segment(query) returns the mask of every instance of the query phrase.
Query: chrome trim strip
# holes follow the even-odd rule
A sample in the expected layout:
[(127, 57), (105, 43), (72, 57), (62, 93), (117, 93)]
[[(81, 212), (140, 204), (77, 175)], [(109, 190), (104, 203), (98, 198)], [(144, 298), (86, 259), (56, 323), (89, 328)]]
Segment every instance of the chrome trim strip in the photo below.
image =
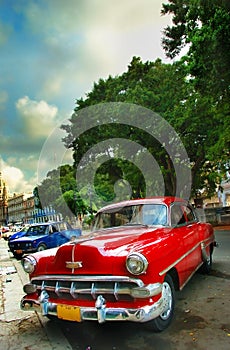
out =
[[(72, 263), (74, 261), (74, 257), (75, 245), (73, 245), (72, 250), (72, 255), (71, 253), (72, 259)], [(72, 273), (73, 275), (74, 273), (74, 269), (73, 267), (71, 271)]]
[(197, 267), (191, 274), (183, 284), (183, 286), (182, 284), (179, 288), (181, 291), (184, 287), (196, 272), (202, 265), (203, 263), (204, 262), (200, 263)]
[[(184, 254), (174, 262), (158, 274), (161, 276), (168, 272), (168, 271), (176, 265), (186, 257), (200, 246), (201, 246), (201, 244), (205, 241), (202, 241), (198, 243), (191, 249)], [(208, 239), (204, 240), (206, 241), (210, 240)]]
[(42, 287), (46, 287), (45, 286), (44, 284), (46, 280), (49, 281), (51, 280), (56, 281), (69, 281), (73, 282), (77, 281), (96, 282), (128, 282), (137, 284), (140, 287), (144, 286), (144, 282), (140, 279), (133, 278), (126, 276), (118, 276), (100, 275), (102, 276), (94, 275), (45, 275), (41, 275), (39, 276), (33, 277), (30, 282), (37, 281), (35, 280), (43, 281)]

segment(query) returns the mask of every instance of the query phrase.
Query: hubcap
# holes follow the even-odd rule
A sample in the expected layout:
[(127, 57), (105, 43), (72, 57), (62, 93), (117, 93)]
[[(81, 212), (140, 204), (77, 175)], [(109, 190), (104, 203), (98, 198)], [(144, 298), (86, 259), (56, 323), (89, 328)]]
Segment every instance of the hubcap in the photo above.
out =
[(43, 251), (44, 249), (44, 247), (42, 246), (38, 248), (38, 251)]
[(166, 282), (164, 282), (163, 285), (162, 295), (164, 304), (165, 304), (165, 308), (163, 313), (159, 316), (164, 320), (166, 320), (170, 315), (172, 307), (172, 291), (170, 285)]

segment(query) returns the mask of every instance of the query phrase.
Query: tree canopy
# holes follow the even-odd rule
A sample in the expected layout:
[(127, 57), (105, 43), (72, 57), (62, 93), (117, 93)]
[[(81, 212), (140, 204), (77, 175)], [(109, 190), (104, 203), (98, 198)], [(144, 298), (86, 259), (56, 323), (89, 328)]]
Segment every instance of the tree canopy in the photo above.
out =
[[(176, 183), (175, 173), (172, 164), (162, 145), (155, 140), (149, 135), (140, 130), (129, 126), (108, 124), (90, 129), (86, 133), (74, 140), (74, 136), (77, 132), (79, 116), (79, 111), (97, 103), (114, 102), (126, 102), (141, 105), (158, 113), (170, 123), (179, 135), (186, 149), (191, 162), (192, 178), (192, 196), (196, 195), (200, 189), (205, 188), (209, 194), (213, 193), (218, 175), (215, 168), (214, 160), (208, 157), (211, 153), (211, 149), (216, 147), (221, 136), (220, 132), (223, 131), (224, 120), (218, 116), (218, 108), (210, 95), (204, 96), (195, 89), (193, 82), (188, 78), (187, 66), (182, 60), (171, 64), (164, 64), (159, 59), (154, 62), (142, 62), (140, 58), (134, 57), (129, 65), (128, 70), (119, 76), (109, 78), (105, 80), (100, 79), (94, 86), (92, 91), (88, 93), (87, 98), (77, 100), (74, 112), (70, 120), (72, 125), (63, 126), (68, 135), (64, 140), (67, 148), (70, 144), (74, 151), (74, 166), (76, 167), (81, 158), (94, 144), (111, 137), (119, 137), (132, 140), (141, 144), (154, 156), (161, 168), (165, 184), (166, 194), (174, 195)], [(107, 175), (111, 174), (110, 180), (114, 183), (122, 173), (124, 179), (128, 180), (127, 175), (130, 170), (130, 163), (113, 162), (103, 166)], [(133, 197), (145, 195), (144, 190), (145, 185), (138, 175), (133, 184)], [(133, 168), (133, 177), (137, 174)]]
[(203, 111), (200, 115), (201, 120), (205, 112), (207, 120), (213, 125), (213, 131), (208, 129), (210, 133), (214, 138), (214, 142), (209, 143), (209, 148), (206, 152), (206, 158), (211, 161), (212, 166), (217, 166), (221, 169), (226, 170), (226, 164), (229, 163), (230, 135), (230, 110), (229, 106), (230, 94), (230, 72), (229, 68), (230, 58), (230, 4), (229, 0), (171, 0), (166, 4), (162, 4), (162, 15), (171, 14), (173, 25), (165, 28), (162, 43), (168, 57), (173, 58), (179, 55), (185, 46), (188, 52), (181, 59), (186, 65), (188, 74), (196, 92), (200, 95), (205, 103), (196, 102), (195, 105)]
[(177, 56), (185, 46), (189, 49), (184, 59), (187, 61), (189, 73), (196, 78), (196, 87), (207, 93), (220, 97), (229, 96), (230, 70), (229, 72), (230, 52), (230, 4), (229, 0), (214, 0), (210, 1), (204, 0), (169, 0), (169, 3), (162, 5), (162, 14), (172, 14), (172, 19), (173, 25), (165, 28), (162, 43), (168, 57), (173, 58)]
[(76, 187), (76, 180), (74, 176), (74, 170), (72, 165), (66, 164), (48, 172), (46, 177), (41, 184), (37, 186), (34, 190), (34, 196), (39, 200), (39, 204), (38, 202), (36, 207), (43, 208), (52, 204), (52, 206), (56, 211), (58, 213), (62, 213), (63, 218), (67, 217), (70, 218), (76, 216), (79, 214), (86, 214), (89, 208), (86, 207), (82, 200)]
[[(158, 59), (154, 62), (142, 62), (141, 57), (133, 57), (126, 71), (122, 74), (95, 82), (91, 91), (83, 98), (78, 98), (69, 125), (62, 125), (62, 129), (66, 131), (66, 136), (63, 140), (66, 147), (73, 149), (73, 167), (64, 166), (50, 172), (38, 189), (44, 193), (44, 202), (54, 201), (54, 207), (64, 210), (67, 202), (73, 212), (76, 212), (76, 203), (79, 211), (84, 212), (92, 210), (94, 200), (91, 188), (87, 185), (80, 190), (90, 199), (87, 204), (81, 201), (81, 195), (76, 182), (76, 172), (80, 165), (84, 177), (93, 171), (93, 166), (97, 165), (93, 185), (97, 194), (106, 202), (115, 199), (114, 187), (121, 178), (120, 186), (125, 186), (126, 181), (131, 185), (131, 197), (144, 197), (146, 193), (145, 178), (135, 162), (141, 158), (147, 150), (153, 157), (159, 166), (163, 177), (166, 195), (174, 195), (178, 180), (173, 162), (164, 144), (152, 136), (149, 130), (155, 126), (149, 123), (149, 129), (143, 130), (128, 123), (115, 123), (116, 117), (122, 103), (143, 107), (158, 114), (169, 123), (179, 136), (188, 154), (192, 176), (192, 186), (191, 197), (197, 197), (201, 192), (210, 197), (214, 192), (229, 161), (230, 131), (229, 103), (230, 73), (229, 68), (230, 56), (230, 18), (229, 14), (230, 4), (229, 0), (169, 0), (167, 4), (162, 4), (162, 15), (172, 15), (172, 25), (165, 28), (162, 43), (167, 56), (175, 60), (168, 65)], [(106, 115), (107, 123), (97, 123), (101, 116), (101, 110), (95, 108), (94, 125), (88, 125), (87, 108), (107, 103), (116, 103), (117, 107)], [(145, 149), (134, 155), (130, 152), (124, 159), (118, 152), (120, 139), (140, 144)], [(101, 144), (111, 138), (113, 147), (109, 144), (96, 155), (92, 150), (96, 144)], [(82, 126), (82, 111), (84, 111), (85, 132), (78, 133)], [(187, 48), (187, 52), (181, 57), (183, 48)], [(152, 179), (153, 185), (157, 188), (153, 173)], [(140, 119), (145, 116), (140, 113)], [(177, 161), (184, 162), (183, 158)], [(132, 114), (130, 106), (130, 119)], [(112, 157), (107, 156), (112, 153)], [(61, 190), (57, 190), (58, 185)]]

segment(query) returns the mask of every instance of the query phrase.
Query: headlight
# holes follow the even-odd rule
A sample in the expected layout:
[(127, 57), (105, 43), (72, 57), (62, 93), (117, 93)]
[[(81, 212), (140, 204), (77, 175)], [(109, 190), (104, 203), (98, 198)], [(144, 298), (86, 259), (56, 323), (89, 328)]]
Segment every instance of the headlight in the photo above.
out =
[(35, 268), (37, 264), (37, 263), (36, 259), (31, 256), (25, 256), (27, 257), (23, 258), (21, 262), (23, 267), (24, 271), (30, 274), (30, 273), (34, 272)]
[(148, 266), (148, 262), (144, 255), (143, 255), (140, 253), (133, 253), (129, 254), (126, 260), (126, 267), (128, 271), (132, 274), (137, 275), (141, 274), (145, 272)]
[(27, 294), (32, 294), (36, 292), (37, 290), (37, 289), (36, 285), (35, 285), (31, 283), (27, 283), (27, 284), (23, 286), (23, 291)]

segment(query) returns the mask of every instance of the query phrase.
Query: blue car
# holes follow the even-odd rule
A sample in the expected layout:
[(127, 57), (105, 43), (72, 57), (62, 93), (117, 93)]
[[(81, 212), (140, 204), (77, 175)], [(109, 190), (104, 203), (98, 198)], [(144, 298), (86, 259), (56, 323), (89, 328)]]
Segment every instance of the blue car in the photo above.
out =
[(44, 250), (47, 249), (57, 247), (72, 240), (81, 235), (81, 229), (74, 229), (66, 222), (62, 221), (60, 222), (46, 222), (42, 223), (32, 224), (27, 231), (24, 236), (15, 239), (11, 239), (8, 243), (9, 248), (12, 253), (17, 260), (21, 259), (24, 254), (26, 254)]

